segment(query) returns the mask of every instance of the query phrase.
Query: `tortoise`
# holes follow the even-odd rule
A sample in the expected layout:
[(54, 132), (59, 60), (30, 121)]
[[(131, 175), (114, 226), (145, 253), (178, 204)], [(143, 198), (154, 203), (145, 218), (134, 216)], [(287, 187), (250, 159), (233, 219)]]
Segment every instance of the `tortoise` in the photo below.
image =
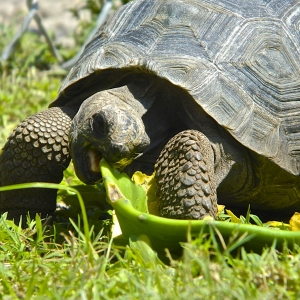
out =
[[(102, 178), (99, 172), (99, 160), (103, 157), (114, 166), (130, 174), (138, 169), (150, 175), (155, 168), (158, 187), (157, 194), (160, 199), (159, 210), (162, 217), (190, 219), (201, 219), (208, 215), (216, 217), (217, 200), (231, 208), (244, 209), (250, 204), (253, 211), (263, 211), (289, 215), (299, 208), (300, 116), (300, 37), (299, 33), (300, 15), (300, 4), (298, 0), (235, 0), (138, 0), (131, 2), (117, 10), (95, 35), (65, 79), (56, 98), (46, 110), (28, 118), (17, 127), (6, 142), (0, 160), (0, 185), (38, 181), (61, 182), (63, 172), (72, 157), (77, 177), (87, 184), (92, 184)], [(1, 192), (0, 208), (2, 212), (8, 211), (9, 217), (16, 218), (27, 213), (45, 216), (53, 214), (56, 206), (56, 191), (39, 189)]]

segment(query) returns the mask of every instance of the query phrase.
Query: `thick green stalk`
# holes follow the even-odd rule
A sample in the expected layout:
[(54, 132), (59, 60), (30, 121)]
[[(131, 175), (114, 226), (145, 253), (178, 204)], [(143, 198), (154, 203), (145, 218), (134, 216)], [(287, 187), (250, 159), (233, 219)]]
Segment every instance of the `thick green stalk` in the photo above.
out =
[[(107, 193), (108, 201), (115, 210), (122, 231), (122, 235), (127, 239), (133, 236), (146, 240), (153, 249), (160, 252), (166, 248), (175, 251), (180, 249), (180, 242), (186, 242), (189, 236), (195, 237), (205, 233), (210, 234), (214, 234), (222, 243), (222, 239), (227, 240), (235, 234), (236, 239), (243, 236), (241, 243), (247, 248), (254, 251), (261, 251), (264, 247), (269, 246), (275, 243), (278, 249), (282, 249), (282, 245), (286, 243), (291, 250), (295, 244), (300, 244), (300, 232), (284, 231), (252, 225), (231, 223), (222, 221), (216, 221), (212, 219), (198, 221), (170, 219), (160, 217), (136, 210), (131, 203), (132, 199), (127, 199), (123, 192), (124, 190), (135, 189), (136, 185), (129, 180), (119, 183), (120, 174), (113, 170), (107, 162), (101, 161), (100, 166), (104, 183)], [(121, 175), (126, 177), (126, 173)]]
[[(133, 208), (129, 200), (121, 198), (115, 201), (110, 202), (116, 212), (123, 234), (127, 239), (131, 236), (144, 237), (149, 240), (151, 246), (157, 251), (163, 250), (164, 248), (175, 249), (179, 249), (179, 243), (186, 241), (189, 234), (193, 237), (199, 236), (199, 233), (212, 233), (211, 228), (215, 234), (218, 230), (226, 240), (235, 233), (239, 236), (246, 234), (252, 238), (246, 241), (245, 246), (255, 251), (260, 251), (266, 246), (271, 246), (276, 239), (277, 248), (281, 249), (285, 242), (291, 250), (295, 244), (300, 244), (300, 232), (276, 230), (258, 226), (210, 220), (205, 220), (195, 221), (168, 219), (140, 212)], [(116, 187), (110, 186), (109, 189), (113, 189)]]

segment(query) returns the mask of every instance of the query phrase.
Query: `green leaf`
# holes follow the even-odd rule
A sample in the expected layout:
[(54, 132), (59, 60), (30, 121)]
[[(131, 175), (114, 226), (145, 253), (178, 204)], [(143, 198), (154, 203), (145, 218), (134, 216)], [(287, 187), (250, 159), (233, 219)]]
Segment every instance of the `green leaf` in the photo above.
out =
[[(121, 173), (115, 169), (110, 166), (103, 158), (100, 163), (100, 168), (106, 189), (107, 192), (108, 190), (111, 194), (108, 195), (108, 199), (112, 202), (116, 195), (112, 194), (118, 190), (114, 190), (114, 186), (116, 186), (121, 194), (120, 198), (129, 199), (131, 202), (132, 206), (136, 209), (141, 212), (148, 212), (147, 205), (147, 201), (146, 192), (143, 187), (134, 183), (125, 173)], [(108, 189), (107, 185), (110, 185)]]

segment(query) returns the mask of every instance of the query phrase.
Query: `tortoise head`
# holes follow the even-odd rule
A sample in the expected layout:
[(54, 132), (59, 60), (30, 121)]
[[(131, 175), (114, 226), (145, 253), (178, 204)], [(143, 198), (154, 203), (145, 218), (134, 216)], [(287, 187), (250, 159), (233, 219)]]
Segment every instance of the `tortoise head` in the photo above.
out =
[(71, 126), (69, 138), (70, 144), (70, 151), (73, 161), (76, 173), (80, 180), (88, 184), (95, 183), (100, 177), (99, 163), (101, 158), (104, 158), (116, 168), (122, 169), (136, 158), (141, 155), (150, 142), (149, 138), (145, 131), (145, 127), (141, 118), (135, 110), (128, 104), (122, 100), (117, 96), (109, 91), (103, 91), (95, 94), (83, 102), (78, 112), (74, 118)]

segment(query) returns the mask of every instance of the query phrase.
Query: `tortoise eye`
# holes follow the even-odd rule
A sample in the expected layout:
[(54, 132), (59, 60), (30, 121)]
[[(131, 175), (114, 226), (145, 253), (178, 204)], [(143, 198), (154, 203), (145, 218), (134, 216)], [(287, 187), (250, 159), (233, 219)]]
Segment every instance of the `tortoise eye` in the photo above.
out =
[(109, 129), (106, 118), (100, 113), (98, 113), (93, 116), (93, 121), (92, 126), (97, 136), (98, 137), (102, 138), (106, 138), (109, 133)]

